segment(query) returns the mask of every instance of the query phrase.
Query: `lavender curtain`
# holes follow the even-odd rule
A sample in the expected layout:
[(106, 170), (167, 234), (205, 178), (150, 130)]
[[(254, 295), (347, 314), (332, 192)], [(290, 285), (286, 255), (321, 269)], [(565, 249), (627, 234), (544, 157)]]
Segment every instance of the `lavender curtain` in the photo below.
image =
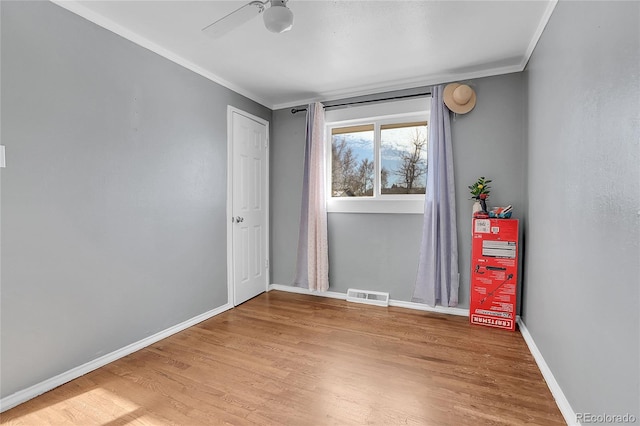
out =
[(296, 270), (294, 285), (318, 291), (325, 291), (329, 288), (328, 269), (328, 253), (327, 218), (325, 192), (325, 172), (324, 109), (321, 103), (314, 103), (307, 106), (305, 156), (304, 163), (303, 186)]
[(431, 103), (431, 114), (429, 127), (428, 167), (424, 217), (418, 271), (412, 300), (430, 305), (457, 306), (459, 281), (458, 264), (456, 214), (453, 165), (449, 111), (444, 104), (442, 96), (443, 86), (433, 87)]

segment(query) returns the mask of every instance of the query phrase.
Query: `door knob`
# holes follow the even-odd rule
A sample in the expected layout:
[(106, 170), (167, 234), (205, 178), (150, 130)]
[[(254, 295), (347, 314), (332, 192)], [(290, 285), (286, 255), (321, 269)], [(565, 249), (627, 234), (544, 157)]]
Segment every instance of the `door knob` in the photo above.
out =
[(243, 217), (237, 216), (235, 219), (236, 222), (239, 223), (243, 222), (244, 220), (244, 218)]

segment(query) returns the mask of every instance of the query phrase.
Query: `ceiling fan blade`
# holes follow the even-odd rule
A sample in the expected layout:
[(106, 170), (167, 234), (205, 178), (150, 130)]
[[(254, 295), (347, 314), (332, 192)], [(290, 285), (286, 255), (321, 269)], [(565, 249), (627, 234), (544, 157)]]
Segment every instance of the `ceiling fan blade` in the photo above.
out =
[(217, 38), (223, 35), (258, 15), (264, 8), (262, 2), (258, 1), (252, 1), (202, 29), (202, 31), (212, 38)]

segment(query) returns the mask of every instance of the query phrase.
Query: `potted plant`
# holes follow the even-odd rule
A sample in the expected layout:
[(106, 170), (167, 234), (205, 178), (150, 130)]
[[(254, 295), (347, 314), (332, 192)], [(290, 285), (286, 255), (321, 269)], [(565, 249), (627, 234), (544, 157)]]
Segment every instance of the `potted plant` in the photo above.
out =
[[(480, 177), (477, 181), (468, 187), (472, 196), (472, 199), (475, 199), (474, 208), (474, 212), (481, 211), (488, 214), (486, 202), (489, 196), (490, 190), (489, 184), (493, 181), (484, 177)], [(476, 209), (475, 203), (479, 203), (480, 209), (476, 211)]]

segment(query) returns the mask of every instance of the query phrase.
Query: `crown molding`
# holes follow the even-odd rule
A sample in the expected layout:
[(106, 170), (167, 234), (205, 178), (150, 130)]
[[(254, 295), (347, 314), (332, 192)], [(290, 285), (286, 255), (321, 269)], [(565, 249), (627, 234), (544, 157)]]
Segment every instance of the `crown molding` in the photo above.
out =
[(53, 3), (91, 22), (116, 34), (214, 82), (254, 101), (272, 110), (276, 110), (303, 105), (318, 101), (327, 102), (356, 97), (446, 83), (454, 81), (461, 81), (519, 72), (524, 70), (559, 0), (550, 0), (522, 59), (518, 64), (466, 72), (453, 72), (408, 79), (384, 83), (323, 92), (311, 97), (278, 103), (269, 102), (260, 96), (230, 82), (163, 47), (84, 6), (75, 0), (49, 0)]
[(305, 105), (314, 102), (328, 102), (376, 94), (415, 88), (423, 86), (429, 86), (456, 81), (462, 81), (513, 73), (522, 71), (525, 68), (520, 64), (512, 65), (468, 72), (456, 72), (433, 75), (415, 79), (408, 79), (387, 84), (377, 85), (363, 86), (346, 90), (329, 91), (321, 93), (314, 97), (305, 99), (275, 104), (272, 109), (275, 110)]
[(270, 109), (273, 109), (273, 105), (255, 94), (240, 87), (193, 63), (172, 51), (167, 49), (152, 41), (104, 16), (93, 11), (74, 0), (49, 0), (54, 4), (67, 10), (97, 25), (122, 37), (169, 60), (210, 80), (220, 85), (252, 100)]
[(521, 71), (523, 71), (528, 63), (534, 51), (537, 44), (543, 33), (558, 2), (558, 0), (550, 0), (546, 8), (526, 51), (525, 55), (521, 64)]

